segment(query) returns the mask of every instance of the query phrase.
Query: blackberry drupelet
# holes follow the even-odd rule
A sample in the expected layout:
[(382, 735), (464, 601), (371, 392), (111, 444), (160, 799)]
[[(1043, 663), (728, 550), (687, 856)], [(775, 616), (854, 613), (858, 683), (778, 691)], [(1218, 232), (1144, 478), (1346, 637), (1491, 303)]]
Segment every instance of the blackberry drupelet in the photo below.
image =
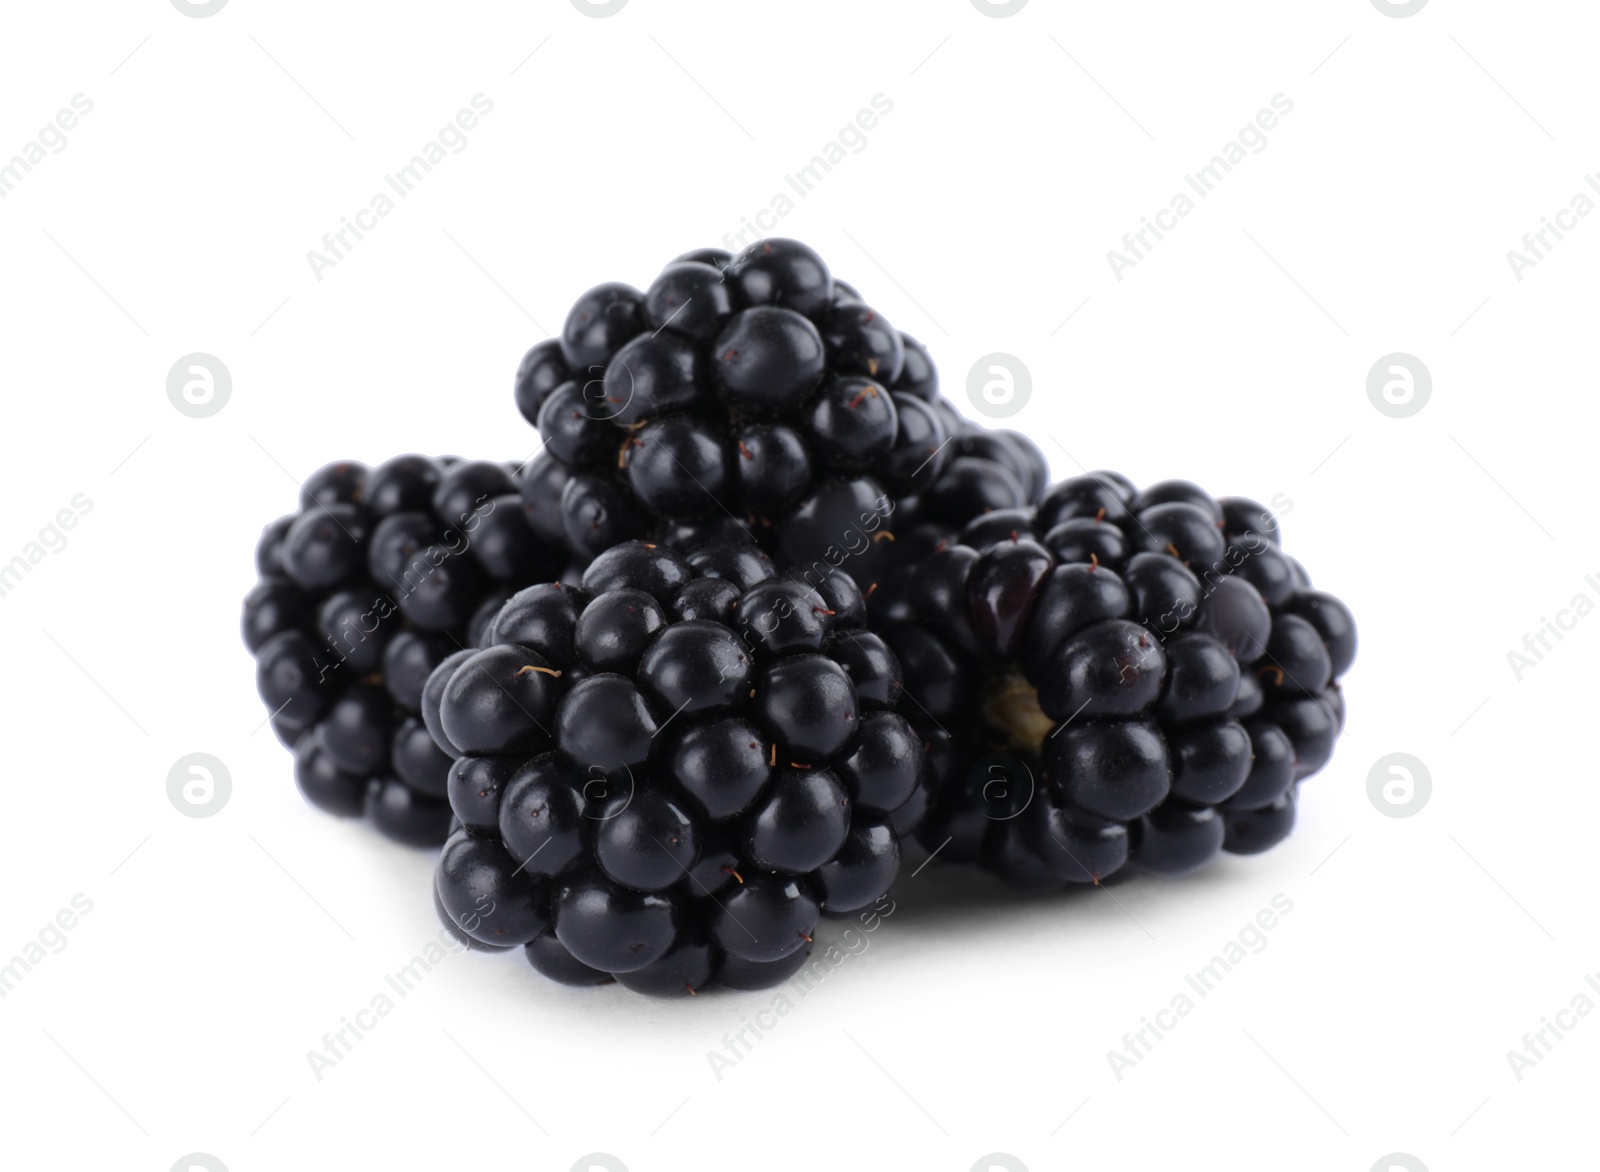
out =
[(545, 440), (524, 481), (529, 523), (546, 538), (564, 538), (580, 556), (593, 556), (622, 540), (645, 538), (689, 548), (710, 528), (725, 536), (743, 531), (785, 565), (843, 565), (863, 589), (875, 581), (898, 505), (915, 499), (918, 512), (934, 518), (987, 507), (1022, 507), (1037, 500), (1048, 478), (1043, 456), (1020, 434), (985, 431), (965, 421), (938, 393), (937, 373), (925, 348), (895, 328), (800, 242), (774, 238), (760, 241), (736, 255), (708, 248), (679, 256), (643, 291), (616, 282), (596, 286), (574, 303), (559, 336), (530, 348), (517, 371), (514, 399)]
[(910, 713), (928, 746), (939, 787), (918, 839), (944, 861), (978, 862), (1018, 887), (1041, 890), (1106, 879), (1130, 861), (1160, 875), (1193, 871), (1221, 850), (1253, 854), (1278, 843), (1292, 830), (1299, 783), (1325, 766), (1344, 720), (1338, 680), (1354, 659), (1357, 637), (1351, 613), (1337, 598), (1312, 589), (1301, 567), (1281, 552), (1276, 518), (1264, 506), (1239, 498), (1214, 500), (1195, 484), (1170, 480), (1139, 491), (1121, 476), (1095, 472), (1054, 485), (1036, 507), (978, 514), (957, 535), (931, 524), (905, 534), (894, 554), (904, 568), (875, 606), (874, 624), (902, 662)]
[(406, 455), (371, 468), (351, 460), (330, 464), (312, 475), (301, 488), (299, 512), (267, 525), (255, 553), (260, 580), (243, 601), (243, 640), (257, 662), (257, 685), (278, 738), (294, 752), (296, 782), (310, 803), (336, 815), (366, 815), (387, 836), (416, 845), (436, 845), (445, 838), (450, 816), (445, 787), (451, 760), (439, 751), (420, 717), (423, 687), (433, 669), (454, 651), (467, 645), (515, 588), (560, 574), (565, 554), (534, 535), (525, 518), (519, 484), (503, 465)]
[(434, 671), (424, 691), (423, 718), (452, 764), (447, 789), (459, 826), (443, 847), (435, 889), (450, 924), (485, 946), (524, 946), (532, 967), (561, 982), (590, 985), (612, 977), (633, 990), (655, 994), (692, 993), (720, 979), (742, 989), (785, 979), (799, 965), (820, 916), (851, 914), (884, 895), (899, 868), (899, 838), (924, 810), (928, 778), (921, 743), (896, 706), (902, 687), (898, 663), (884, 642), (864, 629), (865, 608), (855, 582), (843, 573), (780, 575), (754, 544), (724, 541), (683, 555), (661, 544), (633, 541), (611, 548), (592, 561), (578, 586), (552, 582), (528, 587), (507, 600), (490, 625), (483, 649), (450, 657)]

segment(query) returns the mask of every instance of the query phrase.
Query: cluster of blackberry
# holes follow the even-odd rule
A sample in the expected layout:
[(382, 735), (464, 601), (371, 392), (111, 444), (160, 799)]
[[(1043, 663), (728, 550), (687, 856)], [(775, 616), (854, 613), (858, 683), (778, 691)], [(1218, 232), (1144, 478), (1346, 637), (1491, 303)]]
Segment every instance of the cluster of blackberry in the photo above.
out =
[(691, 993), (715, 980), (742, 988), (782, 980), (803, 964), (819, 916), (855, 913), (886, 894), (900, 862), (899, 833), (913, 827), (925, 809), (927, 781), (922, 745), (895, 705), (903, 687), (897, 663), (880, 638), (864, 630), (865, 605), (849, 575), (778, 575), (766, 555), (747, 541), (713, 544), (685, 557), (661, 545), (629, 541), (592, 561), (578, 587), (554, 582), (525, 588), (499, 609), (479, 650), (457, 652), (436, 667), (423, 692), (423, 716), (436, 741), (453, 759), (447, 791), (460, 827), (445, 844), (435, 891), (448, 923), (490, 949), (522, 946), (535, 969), (563, 983), (619, 982), (642, 993)]
[(987, 431), (965, 420), (939, 395), (936, 369), (925, 347), (896, 329), (805, 244), (770, 238), (734, 255), (714, 248), (689, 252), (672, 261), (644, 292), (622, 283), (599, 284), (574, 302), (559, 336), (531, 347), (516, 373), (515, 402), (544, 440), (523, 484), (531, 523), (549, 538), (563, 537), (579, 555), (592, 557), (623, 540), (646, 538), (688, 549), (709, 539), (745, 535), (788, 565), (848, 559), (847, 570), (865, 589), (885, 562), (866, 525), (880, 525), (899, 504), (914, 501), (927, 514), (951, 521), (987, 508), (1020, 507), (1038, 500), (1048, 482), (1048, 467), (1035, 445), (1015, 433)]
[(622, 284), (597, 285), (575, 303), (558, 337), (529, 349), (515, 377), (516, 406), (541, 431), (543, 450), (517, 474), (498, 464), (405, 456), (378, 466), (331, 464), (305, 484), (298, 513), (266, 528), (242, 622), (263, 698), (308, 800), (338, 814), (366, 813), (393, 838), (443, 847), (433, 894), (444, 923), (475, 949), (523, 949), (534, 969), (570, 985), (609, 982), (658, 995), (775, 984), (804, 966), (819, 917), (859, 914), (887, 893), (909, 838), (942, 863), (976, 863), (1025, 891), (1110, 881), (1135, 869), (1181, 875), (1218, 854), (1264, 851), (1292, 830), (1299, 784), (1326, 764), (1343, 721), (1342, 677), (1357, 647), (1352, 615), (1280, 550), (1277, 520), (1261, 505), (1169, 480), (1141, 490), (1114, 472), (1050, 484), (1045, 458), (1025, 436), (975, 426), (941, 396), (932, 359), (799, 242), (772, 239), (734, 255), (709, 248), (677, 257), (644, 292)]
[(1357, 638), (1351, 613), (1336, 597), (1314, 590), (1302, 566), (1280, 550), (1277, 519), (1267, 508), (1244, 498), (1213, 499), (1196, 485), (1173, 479), (1138, 490), (1125, 477), (1102, 471), (1062, 481), (1033, 509), (986, 512), (918, 557), (883, 603), (879, 626), (900, 659), (938, 778), (937, 801), (918, 833), (924, 846), (948, 861), (979, 863), (1016, 886), (1034, 891), (1104, 881), (1129, 863), (1169, 876), (1193, 870), (1222, 850), (1253, 854), (1277, 844), (1292, 830), (1299, 783), (1325, 766), (1344, 720), (1338, 680), (1354, 659)]
[(520, 490), (512, 471), (499, 464), (407, 455), (370, 468), (353, 460), (328, 464), (303, 484), (298, 511), (265, 526), (255, 554), (259, 581), (243, 601), (243, 640), (256, 660), (258, 689), (278, 739), (294, 752), (296, 781), (309, 802), (336, 815), (366, 815), (389, 837), (422, 846), (442, 843), (451, 817), (445, 797), (449, 759), (437, 749), (419, 717), (422, 688), (432, 670), (455, 649), (477, 644), (487, 623), (515, 588), (562, 572), (567, 555), (534, 536), (524, 519)]

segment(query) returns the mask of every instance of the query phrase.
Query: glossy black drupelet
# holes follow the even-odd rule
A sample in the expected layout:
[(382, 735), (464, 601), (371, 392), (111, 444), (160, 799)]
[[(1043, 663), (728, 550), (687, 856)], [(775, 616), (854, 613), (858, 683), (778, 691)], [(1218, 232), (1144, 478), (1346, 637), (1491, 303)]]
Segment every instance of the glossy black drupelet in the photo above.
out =
[(579, 556), (589, 557), (624, 539), (649, 538), (688, 548), (704, 538), (707, 525), (726, 535), (742, 532), (786, 565), (843, 565), (864, 590), (878, 579), (882, 547), (906, 503), (927, 516), (951, 516), (981, 500), (991, 507), (1021, 507), (1037, 500), (1048, 478), (1043, 457), (1032, 443), (1016, 433), (988, 432), (965, 421), (938, 393), (938, 378), (928, 352), (833, 277), (820, 256), (796, 240), (762, 239), (737, 255), (708, 248), (678, 257), (643, 291), (616, 282), (595, 287), (574, 303), (559, 336), (530, 348), (516, 373), (515, 402), (545, 441), (524, 482), (528, 521), (546, 537), (564, 539)]
[(777, 575), (766, 555), (748, 542), (705, 546), (685, 556), (657, 543), (626, 542), (594, 559), (578, 585), (547, 583), (525, 588), (506, 602), (486, 632), (484, 649), (452, 657), (435, 670), (423, 693), (423, 719), (450, 758), (448, 797), (461, 825), (445, 845), (435, 888), (451, 924), (485, 946), (525, 946), (530, 964), (553, 979), (584, 985), (614, 977), (631, 989), (656, 994), (693, 992), (720, 979), (743, 989), (787, 977), (804, 954), (820, 915), (858, 915), (885, 894), (899, 867), (899, 833), (915, 823), (930, 783), (922, 745), (909, 722), (894, 710), (903, 687), (898, 663), (884, 642), (865, 630), (862, 595), (848, 575)]
[(445, 795), (450, 759), (439, 751), (420, 717), (424, 684), (435, 667), (472, 637), (516, 587), (561, 573), (564, 553), (535, 535), (525, 519), (520, 486), (512, 472), (500, 464), (409, 456), (396, 457), (373, 468), (351, 461), (330, 464), (312, 475), (302, 488), (299, 512), (266, 526), (255, 555), (260, 580), (244, 601), (241, 632), (256, 661), (258, 688), (278, 737), (295, 755), (295, 780), (310, 803), (340, 816), (366, 814), (383, 833), (402, 842), (434, 846), (445, 839), (450, 815)]
[(874, 623), (900, 660), (913, 713), (938, 775), (937, 795), (918, 837), (943, 860), (980, 863), (1019, 887), (1036, 890), (1105, 879), (1130, 861), (1159, 874), (1180, 874), (1203, 864), (1222, 850), (1251, 854), (1274, 845), (1291, 831), (1299, 783), (1325, 766), (1344, 720), (1338, 681), (1355, 656), (1356, 632), (1350, 612), (1335, 597), (1311, 589), (1302, 569), (1279, 550), (1276, 518), (1263, 506), (1241, 498), (1215, 501), (1192, 483), (1168, 480), (1140, 491), (1113, 473), (1092, 473), (1055, 484), (1035, 508), (977, 512), (959, 532), (931, 523), (900, 534), (889, 590), (873, 598)]

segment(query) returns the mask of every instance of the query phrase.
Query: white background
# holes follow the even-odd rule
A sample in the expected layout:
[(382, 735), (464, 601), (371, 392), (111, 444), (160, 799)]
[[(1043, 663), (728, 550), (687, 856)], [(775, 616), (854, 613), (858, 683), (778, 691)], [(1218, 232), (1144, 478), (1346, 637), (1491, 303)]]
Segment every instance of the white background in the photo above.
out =
[[(1, 603), (8, 771), (0, 959), (20, 951), (80, 892), (94, 907), (0, 1003), (5, 1166), (160, 1170), (197, 1151), (232, 1171), (455, 1166), (557, 1169), (598, 1150), (629, 1170), (894, 1166), (965, 1172), (987, 1152), (1024, 1167), (1368, 1169), (1394, 1151), (1433, 1171), (1571, 1165), (1596, 1084), (1600, 1021), (1589, 1017), (1517, 1081), (1505, 1056), (1600, 973), (1593, 905), (1593, 683), (1600, 617), (1588, 616), (1519, 682), (1505, 656), (1600, 574), (1593, 528), (1596, 216), (1516, 280), (1505, 258), (1596, 171), (1592, 5), (1438, 1), (1400, 20), (1369, 2), (1120, 5), (1037, 1), (1000, 20), (961, 0), (745, 4), (636, 0), (607, 20), (557, 0), (440, 5), (239, 0), (200, 20), (161, 0), (6, 6), (0, 159), (21, 148), (80, 92), (94, 108), (0, 203), (5, 397), (3, 562), (81, 492), (93, 508)], [(305, 807), (261, 713), (236, 625), (258, 527), (295, 504), (295, 481), (327, 460), (420, 450), (519, 460), (537, 444), (509, 400), (513, 367), (585, 287), (608, 278), (644, 285), (669, 257), (738, 229), (879, 92), (894, 109), (777, 229), (809, 241), (897, 325), (929, 343), (954, 394), (977, 356), (1004, 350), (1031, 369), (1033, 400), (1012, 422), (1037, 438), (1059, 476), (1101, 465), (1267, 499), (1286, 494), (1286, 547), (1356, 610), (1363, 648), (1348, 681), (1349, 731), (1329, 768), (1305, 787), (1297, 833), (1270, 855), (1222, 860), (1198, 876), (1029, 900), (937, 863), (897, 887), (895, 914), (718, 1081), (705, 1056), (773, 993), (665, 1002), (545, 983), (517, 957), (453, 956), (319, 1082), (305, 1058), (439, 930), (427, 897), (430, 859)], [(495, 105), (456, 153), (319, 282), (305, 258), (479, 92)], [(1140, 265), (1114, 278), (1105, 255), (1281, 92), (1294, 110)], [(1294, 902), (1267, 942), (1119, 1081), (1106, 1058), (1279, 892)], [(232, 399), (212, 418), (186, 418), (167, 401), (167, 370), (193, 350), (217, 355), (233, 374)], [(1368, 368), (1398, 350), (1432, 370), (1433, 398), (1411, 419), (1387, 418), (1367, 398)], [(234, 793), (216, 817), (186, 818), (167, 800), (167, 770), (192, 751), (222, 759)], [(1387, 818), (1368, 797), (1368, 770), (1393, 751), (1425, 762), (1433, 796), (1413, 818)]]

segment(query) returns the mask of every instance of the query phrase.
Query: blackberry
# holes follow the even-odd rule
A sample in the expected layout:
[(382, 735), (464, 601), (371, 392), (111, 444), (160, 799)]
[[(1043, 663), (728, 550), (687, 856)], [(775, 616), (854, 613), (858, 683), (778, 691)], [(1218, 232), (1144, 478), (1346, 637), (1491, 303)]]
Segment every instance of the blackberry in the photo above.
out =
[(736, 255), (709, 248), (679, 256), (643, 291), (616, 282), (596, 286), (574, 303), (559, 336), (531, 347), (516, 371), (517, 407), (545, 441), (523, 482), (529, 523), (546, 539), (563, 539), (583, 558), (631, 538), (684, 545), (683, 526), (740, 530), (786, 565), (843, 565), (864, 589), (879, 578), (891, 516), (905, 503), (930, 518), (969, 517), (984, 507), (1020, 507), (1036, 502), (1048, 478), (1043, 456), (1022, 436), (976, 428), (939, 397), (937, 373), (925, 347), (893, 327), (803, 243), (777, 238), (760, 241)]
[(1327, 764), (1344, 718), (1338, 682), (1355, 657), (1356, 631), (1350, 611), (1333, 596), (1312, 589), (1302, 569), (1280, 551), (1277, 519), (1264, 506), (1239, 498), (1215, 500), (1191, 482), (1169, 480), (1139, 491), (1118, 475), (1095, 473), (1059, 482), (1033, 507), (976, 514), (957, 534), (933, 523), (902, 533), (893, 589), (875, 600), (874, 625), (901, 662), (911, 712), (939, 778), (931, 810), (917, 834), (942, 860), (979, 863), (1019, 887), (1036, 890), (1104, 880), (1130, 862), (1159, 874), (1183, 874), (1223, 851), (1249, 854), (1272, 847), (1292, 830), (1299, 784)]
[(560, 982), (591, 985), (614, 977), (626, 987), (651, 994), (691, 993), (720, 979), (743, 989), (790, 975), (822, 916), (855, 913), (885, 894), (899, 867), (901, 835), (922, 812), (929, 780), (922, 745), (908, 720), (894, 710), (903, 686), (898, 663), (886, 643), (864, 629), (865, 608), (854, 581), (840, 572), (780, 574), (753, 543), (723, 541), (683, 554), (658, 543), (635, 541), (614, 546), (591, 562), (578, 586), (549, 581), (511, 596), (493, 619), (480, 650), (455, 654), (436, 668), (423, 691), (423, 720), (451, 759), (447, 793), (460, 826), (444, 845), (435, 890), (452, 926), (486, 947), (524, 947), (532, 967)]
[(424, 686), (434, 668), (491, 619), (514, 588), (560, 573), (564, 555), (529, 529), (516, 476), (503, 465), (406, 455), (370, 468), (353, 460), (328, 464), (304, 482), (297, 512), (267, 525), (255, 553), (260, 580), (243, 601), (242, 630), (245, 646), (256, 658), (258, 688), (278, 738), (294, 752), (296, 782), (310, 803), (335, 815), (366, 815), (383, 833), (402, 842), (433, 846), (444, 840), (450, 816), (445, 789), (451, 760), (439, 750), (420, 716)]

